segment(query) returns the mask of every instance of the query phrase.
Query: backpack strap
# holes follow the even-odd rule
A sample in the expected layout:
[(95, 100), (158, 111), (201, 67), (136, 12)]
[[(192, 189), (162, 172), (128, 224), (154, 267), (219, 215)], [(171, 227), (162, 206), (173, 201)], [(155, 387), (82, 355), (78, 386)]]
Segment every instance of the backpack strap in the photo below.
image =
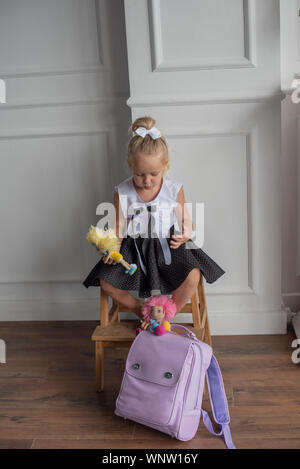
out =
[(206, 375), (208, 388), (212, 410), (213, 415), (215, 422), (221, 426), (219, 433), (215, 432), (208, 414), (202, 409), (203, 422), (211, 434), (218, 436), (224, 435), (225, 442), (228, 449), (236, 449), (232, 441), (230, 429), (229, 425), (230, 419), (227, 401), (221, 372), (217, 361), (214, 355), (212, 355), (211, 361), (208, 369)]
[[(209, 393), (212, 410), (215, 422), (219, 424), (221, 428), (219, 433), (214, 431), (210, 418), (206, 411), (201, 408), (201, 413), (203, 418), (203, 422), (211, 434), (218, 436), (224, 435), (225, 442), (228, 449), (236, 449), (232, 441), (230, 429), (229, 425), (230, 419), (227, 401), (221, 372), (217, 361), (214, 355), (212, 355), (211, 361), (206, 373), (207, 382)], [(171, 323), (171, 331), (179, 330), (183, 330), (186, 332), (182, 335), (190, 338), (198, 342), (200, 342), (194, 333), (193, 333), (187, 328), (180, 324)]]

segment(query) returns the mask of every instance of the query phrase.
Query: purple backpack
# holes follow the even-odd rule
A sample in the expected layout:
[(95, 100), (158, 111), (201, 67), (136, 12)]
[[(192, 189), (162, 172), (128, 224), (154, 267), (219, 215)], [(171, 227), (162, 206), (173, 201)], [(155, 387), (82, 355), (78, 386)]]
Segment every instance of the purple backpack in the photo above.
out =
[[(116, 403), (115, 414), (124, 418), (132, 420), (168, 434), (182, 441), (191, 440), (196, 434), (201, 416), (206, 427), (213, 435), (223, 435), (228, 449), (235, 449), (231, 436), (229, 425), (230, 420), (227, 402), (222, 377), (219, 366), (210, 346), (198, 340), (194, 334), (183, 326), (176, 324), (171, 324), (172, 330), (179, 329), (186, 330), (183, 335), (167, 332), (163, 336), (158, 336), (148, 331), (143, 331), (137, 335), (129, 351), (121, 387)], [(207, 382), (214, 419), (220, 426), (220, 431), (216, 434), (208, 415), (201, 407), (206, 374)]]

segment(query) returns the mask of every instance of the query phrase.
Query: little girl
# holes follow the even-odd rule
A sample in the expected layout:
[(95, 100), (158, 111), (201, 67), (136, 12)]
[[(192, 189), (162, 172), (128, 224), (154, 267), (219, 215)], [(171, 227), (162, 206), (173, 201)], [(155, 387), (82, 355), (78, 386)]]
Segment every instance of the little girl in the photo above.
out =
[[(171, 294), (178, 312), (193, 295), (199, 282), (201, 272), (208, 283), (212, 283), (225, 273), (206, 253), (195, 245), (190, 239), (193, 227), (188, 212), (184, 207), (185, 199), (182, 183), (166, 178), (165, 174), (169, 168), (169, 154), (166, 140), (155, 126), (155, 120), (150, 117), (143, 117), (136, 120), (131, 127), (133, 135), (128, 145), (128, 164), (133, 175), (115, 187), (114, 202), (116, 213), (115, 231), (121, 242), (120, 251), (126, 261), (137, 265), (137, 271), (131, 276), (124, 273), (124, 268), (106, 255), (96, 264), (83, 283), (87, 287), (100, 285), (103, 290), (114, 299), (129, 308), (141, 318), (141, 302), (130, 294), (129, 290), (138, 292), (140, 298), (151, 297), (151, 290), (160, 290), (162, 294)], [(181, 235), (174, 234), (174, 225), (176, 219), (182, 226)], [(186, 249), (186, 241), (192, 243), (192, 249)]]

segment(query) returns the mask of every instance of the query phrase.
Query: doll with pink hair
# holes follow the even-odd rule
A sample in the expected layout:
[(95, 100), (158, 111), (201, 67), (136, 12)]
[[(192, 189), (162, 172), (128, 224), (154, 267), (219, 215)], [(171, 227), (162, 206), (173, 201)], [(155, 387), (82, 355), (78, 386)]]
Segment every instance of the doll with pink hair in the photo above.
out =
[(140, 328), (137, 329), (137, 334), (143, 330), (149, 329), (152, 332), (157, 335), (163, 335), (165, 332), (170, 330), (170, 324), (168, 320), (173, 318), (176, 313), (176, 305), (174, 301), (167, 295), (157, 295), (151, 297), (146, 301), (142, 307), (143, 320)]

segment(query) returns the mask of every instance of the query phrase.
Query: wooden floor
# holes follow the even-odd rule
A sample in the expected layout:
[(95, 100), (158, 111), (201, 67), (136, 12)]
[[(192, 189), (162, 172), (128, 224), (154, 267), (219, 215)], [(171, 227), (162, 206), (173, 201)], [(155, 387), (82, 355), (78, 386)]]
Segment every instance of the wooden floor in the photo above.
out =
[[(106, 349), (106, 386), (103, 393), (96, 393), (94, 385), (94, 344), (89, 339), (96, 325), (95, 321), (67, 322), (0, 322), (0, 337), (6, 341), (6, 364), (0, 364), (0, 448), (103, 448), (107, 449), (126, 448), (174, 448), (179, 449), (204, 448), (221, 449), (226, 448), (222, 439), (210, 435), (201, 422), (196, 438), (188, 442), (180, 442), (168, 436), (133, 422), (126, 421), (114, 415), (114, 408), (122, 377), (127, 350)], [(291, 359), (293, 332), (289, 331), (288, 335), (258, 336), (213, 336), (214, 351), (222, 371), (231, 417), (231, 427), (233, 439), (238, 448), (300, 448), (300, 365), (293, 364)], [(210, 409), (206, 398), (203, 403), (203, 409)]]

